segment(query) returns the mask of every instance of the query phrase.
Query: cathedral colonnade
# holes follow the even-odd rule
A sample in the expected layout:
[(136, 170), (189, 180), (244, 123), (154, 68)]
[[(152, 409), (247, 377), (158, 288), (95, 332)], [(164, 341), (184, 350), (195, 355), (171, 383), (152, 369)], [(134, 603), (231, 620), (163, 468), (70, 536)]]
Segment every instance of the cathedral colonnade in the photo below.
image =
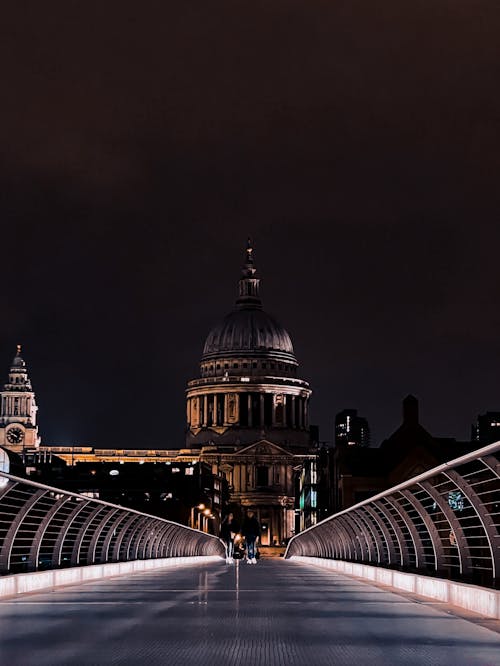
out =
[(262, 390), (247, 390), (215, 391), (212, 387), (195, 393), (191, 391), (187, 399), (187, 428), (227, 427), (236, 426), (254, 428), (286, 427), (292, 429), (307, 429), (309, 425), (309, 397), (300, 393), (271, 392)]

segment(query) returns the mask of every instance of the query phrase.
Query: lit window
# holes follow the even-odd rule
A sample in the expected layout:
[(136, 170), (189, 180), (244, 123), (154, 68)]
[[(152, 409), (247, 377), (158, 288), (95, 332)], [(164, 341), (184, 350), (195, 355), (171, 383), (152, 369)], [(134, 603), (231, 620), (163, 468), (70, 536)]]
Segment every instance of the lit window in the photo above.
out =
[(185, 470), (185, 475), (193, 475), (194, 471), (194, 468), (192, 467), (187, 467)]
[(180, 473), (180, 468), (176, 467), (173, 467), (172, 469), (172, 473)]

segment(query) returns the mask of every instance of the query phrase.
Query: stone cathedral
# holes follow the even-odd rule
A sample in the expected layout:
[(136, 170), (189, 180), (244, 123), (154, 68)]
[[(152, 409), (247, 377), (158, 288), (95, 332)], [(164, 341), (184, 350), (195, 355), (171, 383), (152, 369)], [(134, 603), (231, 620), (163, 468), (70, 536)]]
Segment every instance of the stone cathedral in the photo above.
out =
[(285, 329), (263, 310), (260, 294), (260, 281), (254, 263), (252, 247), (249, 242), (234, 309), (210, 331), (206, 339), (200, 365), (200, 377), (189, 381), (187, 389), (187, 448), (199, 450), (202, 461), (211, 463), (214, 473), (224, 473), (229, 483), (231, 504), (255, 511), (261, 523), (263, 546), (280, 543), (294, 533), (296, 485), (306, 460), (315, 458), (310, 439), (308, 410), (311, 391), (308, 383), (299, 377), (297, 361), (290, 336)]
[[(80, 463), (153, 463), (173, 465), (172, 471), (181, 473), (181, 465), (191, 466), (204, 462), (212, 472), (214, 489), (200, 488), (200, 496), (206, 496), (218, 522), (222, 518), (221, 479), (226, 478), (230, 493), (230, 508), (241, 517), (244, 511), (251, 508), (257, 515), (262, 527), (262, 545), (280, 544), (297, 530), (315, 520), (316, 508), (316, 451), (311, 444), (309, 421), (310, 385), (298, 376), (298, 364), (290, 337), (286, 330), (263, 310), (260, 294), (260, 281), (254, 264), (252, 247), (249, 242), (234, 309), (207, 335), (200, 364), (200, 376), (188, 382), (186, 401), (187, 409), (186, 448), (170, 449), (146, 449), (142, 441), (137, 449), (94, 448), (77, 446), (40, 445), (37, 422), (37, 407), (27, 368), (19, 347), (11, 365), (8, 380), (0, 394), (0, 449), (28, 456), (56, 456), (70, 467)], [(300, 494), (300, 505), (295, 504)]]

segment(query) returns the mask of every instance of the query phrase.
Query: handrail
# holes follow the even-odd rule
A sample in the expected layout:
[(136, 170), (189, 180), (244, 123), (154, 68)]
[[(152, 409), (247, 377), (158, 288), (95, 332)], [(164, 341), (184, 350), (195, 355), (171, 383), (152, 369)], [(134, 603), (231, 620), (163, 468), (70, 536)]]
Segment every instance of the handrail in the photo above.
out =
[[(6, 473), (0, 471), (0, 480), (4, 479), (0, 488), (0, 575), (78, 565), (144, 559), (146, 553), (153, 553), (153, 545), (157, 541), (154, 558), (212, 555), (224, 556), (225, 548), (222, 542), (216, 537), (169, 520), (115, 504)], [(130, 550), (134, 542), (137, 556), (132, 556)], [(163, 538), (163, 532), (168, 532), (169, 538)], [(118, 548), (112, 548), (116, 543)]]
[(356, 561), (405, 570), (422, 572), (494, 587), (500, 585), (500, 442), (496, 442), (445, 463), (339, 512), (291, 538), (285, 553), (285, 559), (298, 555)]

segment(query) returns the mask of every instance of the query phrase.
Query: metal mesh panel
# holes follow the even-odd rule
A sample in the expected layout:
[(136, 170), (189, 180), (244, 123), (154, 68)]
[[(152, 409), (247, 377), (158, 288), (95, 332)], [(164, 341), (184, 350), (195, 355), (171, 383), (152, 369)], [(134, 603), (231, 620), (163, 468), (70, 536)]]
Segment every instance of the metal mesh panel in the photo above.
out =
[(54, 553), (57, 540), (67, 522), (70, 515), (80, 503), (75, 499), (71, 497), (63, 503), (57, 506), (57, 511), (52, 516), (46, 527), (44, 532), (40, 537), (40, 541), (38, 545), (38, 556), (35, 564), (36, 568), (43, 569), (50, 569), (58, 566), (59, 562), (54, 560)]

